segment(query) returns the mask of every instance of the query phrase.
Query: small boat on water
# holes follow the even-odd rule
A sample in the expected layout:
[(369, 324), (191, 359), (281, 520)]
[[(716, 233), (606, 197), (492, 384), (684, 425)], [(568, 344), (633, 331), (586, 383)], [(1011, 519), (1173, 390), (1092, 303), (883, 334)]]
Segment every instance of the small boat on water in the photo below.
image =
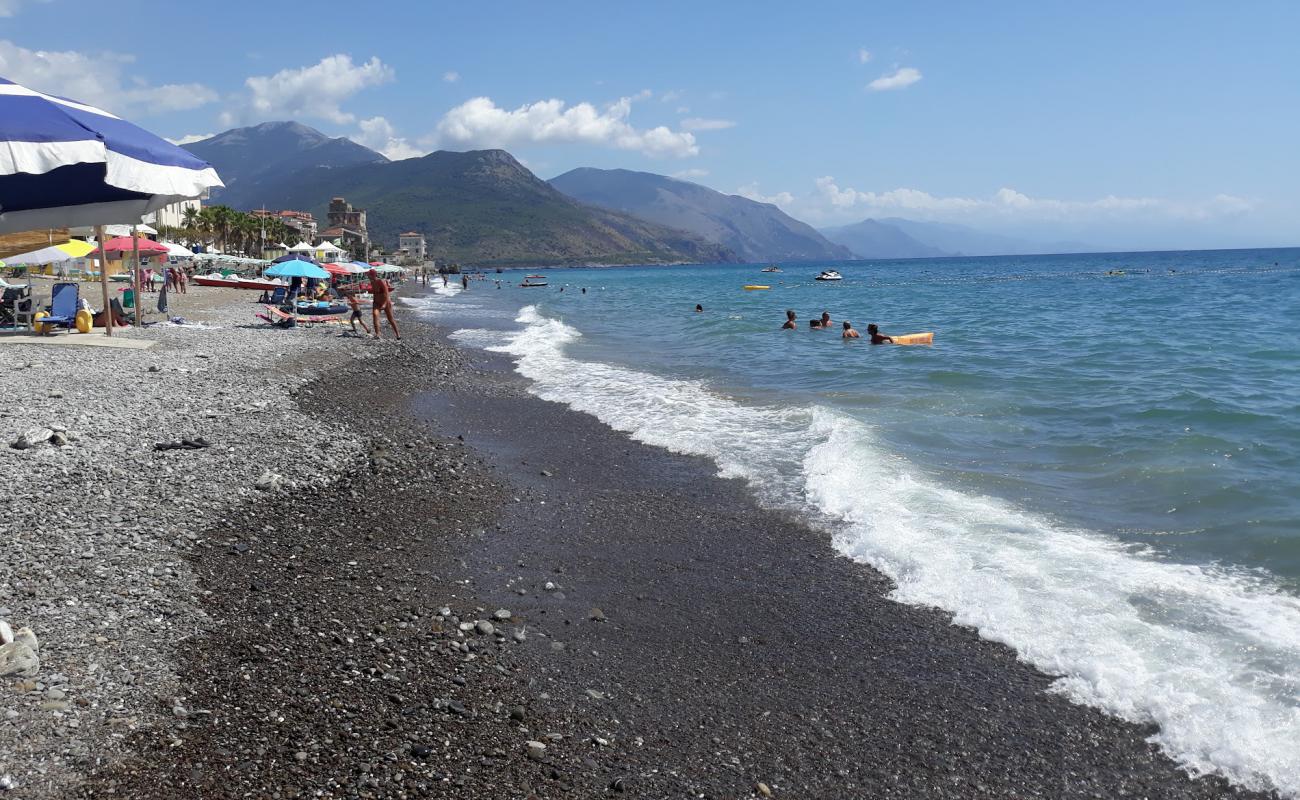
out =
[(842, 280), (842, 276), (836, 270), (824, 270), (814, 279), (818, 281), (838, 281)]
[(780, 273), (783, 271), (775, 265), (771, 265), (762, 269), (761, 272), (766, 273)]
[(209, 275), (197, 275), (192, 278), (193, 282), (201, 286), (208, 286), (266, 291), (272, 290), (286, 285), (278, 280), (261, 278), (246, 278), (235, 275), (223, 276), (217, 272)]
[(546, 276), (540, 275), (526, 275), (523, 281), (519, 287), (530, 288), (544, 287), (548, 285)]

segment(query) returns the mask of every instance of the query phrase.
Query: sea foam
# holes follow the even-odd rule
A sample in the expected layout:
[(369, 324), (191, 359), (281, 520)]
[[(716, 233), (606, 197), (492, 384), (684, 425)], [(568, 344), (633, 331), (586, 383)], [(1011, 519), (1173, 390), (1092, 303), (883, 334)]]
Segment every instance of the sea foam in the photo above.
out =
[(1300, 600), (1275, 589), (1265, 576), (1230, 569), (1174, 563), (1092, 532), (1072, 529), (1002, 501), (949, 489), (877, 443), (867, 423), (831, 409), (762, 407), (716, 394), (705, 382), (674, 379), (565, 356), (565, 347), (582, 334), (528, 305), (516, 319), (525, 327), (493, 350), (512, 354), (537, 395), (588, 413), (646, 443), (714, 459), (722, 476), (746, 478), (763, 503), (802, 512), (812, 522), (829, 526), (842, 553), (875, 566), (896, 581), (895, 600), (945, 609), (988, 639), (1011, 645), (1024, 660), (1056, 678), (1053, 690), (1128, 720), (1159, 724), (1155, 742), (1193, 773), (1217, 772), (1249, 788), (1275, 787), (1287, 796), (1300, 797)]

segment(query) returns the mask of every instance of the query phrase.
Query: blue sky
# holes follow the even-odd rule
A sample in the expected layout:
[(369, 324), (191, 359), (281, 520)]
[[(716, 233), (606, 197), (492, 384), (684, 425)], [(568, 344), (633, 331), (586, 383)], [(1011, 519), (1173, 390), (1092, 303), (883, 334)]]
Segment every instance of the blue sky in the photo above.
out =
[(291, 118), (402, 157), (440, 149), (504, 146), (544, 178), (577, 166), (624, 167), (681, 176), (723, 191), (765, 199), (818, 226), (886, 216), (947, 221), (1040, 239), (1074, 239), (1111, 247), (1300, 246), (1300, 46), (1300, 2), (906, 3), (620, 2), (491, 3), (173, 3), (0, 0), (0, 75), (41, 89), (99, 103), (175, 140), (267, 119)]

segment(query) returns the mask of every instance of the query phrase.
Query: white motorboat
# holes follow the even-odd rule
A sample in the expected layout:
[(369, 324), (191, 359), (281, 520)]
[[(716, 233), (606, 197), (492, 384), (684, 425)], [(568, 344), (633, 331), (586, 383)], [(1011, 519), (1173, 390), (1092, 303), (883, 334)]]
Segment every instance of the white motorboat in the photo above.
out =
[(814, 280), (823, 281), (839, 281), (843, 279), (840, 273), (834, 270), (823, 270)]

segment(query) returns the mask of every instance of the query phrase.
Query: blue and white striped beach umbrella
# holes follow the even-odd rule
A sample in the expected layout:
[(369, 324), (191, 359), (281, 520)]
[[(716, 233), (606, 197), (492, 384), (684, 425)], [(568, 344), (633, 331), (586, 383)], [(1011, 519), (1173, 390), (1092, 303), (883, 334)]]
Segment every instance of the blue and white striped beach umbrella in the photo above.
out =
[(0, 233), (59, 227), (139, 223), (142, 216), (179, 200), (195, 198), (223, 184), (212, 166), (181, 148), (110, 113), (76, 101), (45, 94), (0, 78)]

